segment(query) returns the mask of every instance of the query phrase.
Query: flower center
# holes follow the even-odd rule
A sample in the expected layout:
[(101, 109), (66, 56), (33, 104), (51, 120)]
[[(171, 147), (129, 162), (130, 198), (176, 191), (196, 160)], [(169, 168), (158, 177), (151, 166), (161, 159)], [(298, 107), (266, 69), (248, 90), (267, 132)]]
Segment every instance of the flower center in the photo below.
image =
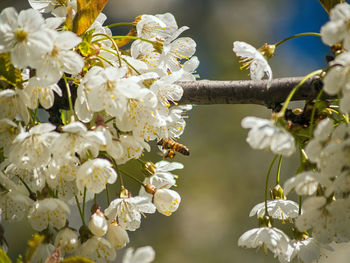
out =
[(26, 40), (27, 38), (27, 33), (21, 29), (18, 29), (16, 32), (16, 38), (18, 42), (21, 42)]

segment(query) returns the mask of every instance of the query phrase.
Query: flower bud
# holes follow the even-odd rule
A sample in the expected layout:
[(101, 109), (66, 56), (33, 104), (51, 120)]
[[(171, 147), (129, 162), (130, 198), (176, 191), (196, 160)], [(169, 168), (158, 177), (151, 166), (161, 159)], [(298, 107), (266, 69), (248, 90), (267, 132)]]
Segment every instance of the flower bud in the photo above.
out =
[(100, 209), (97, 209), (95, 213), (91, 216), (88, 226), (90, 231), (96, 236), (102, 236), (106, 234), (108, 228), (108, 224), (106, 219), (104, 215), (101, 211)]
[(144, 164), (142, 168), (143, 173), (148, 177), (152, 176), (155, 173), (156, 169), (156, 168), (153, 162), (148, 162)]
[(180, 195), (175, 191), (168, 189), (157, 189), (155, 193), (154, 194), (153, 201), (159, 213), (169, 216), (174, 212), (176, 211), (179, 206), (181, 199)]
[(70, 253), (76, 250), (80, 244), (79, 237), (78, 239), (78, 234), (73, 230), (69, 228), (65, 228), (61, 230), (60, 230), (57, 235), (55, 239), (55, 247), (57, 247), (59, 243), (60, 244), (63, 251)]
[(113, 247), (119, 248), (123, 248), (127, 244), (129, 243), (129, 239), (127, 231), (122, 228), (118, 223), (114, 221), (109, 225), (108, 230), (106, 235), (106, 239), (110, 242)]

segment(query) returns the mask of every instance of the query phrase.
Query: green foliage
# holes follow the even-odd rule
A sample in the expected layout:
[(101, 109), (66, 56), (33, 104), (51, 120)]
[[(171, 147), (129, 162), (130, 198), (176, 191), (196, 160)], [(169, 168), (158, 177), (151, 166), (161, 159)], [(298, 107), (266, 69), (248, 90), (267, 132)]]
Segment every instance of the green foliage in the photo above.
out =
[(327, 12), (328, 14), (332, 8), (336, 5), (340, 3), (344, 3), (346, 1), (344, 0), (319, 0), (319, 1), (323, 7)]
[(66, 259), (60, 262), (63, 263), (92, 263), (94, 262), (89, 259), (85, 257), (77, 256), (73, 257), (71, 257)]
[(1, 249), (0, 250), (0, 262), (3, 263), (12, 263), (12, 262), (8, 256), (7, 255), (5, 251)]
[(100, 13), (101, 13), (106, 4), (107, 4), (108, 0), (77, 0), (77, 12), (73, 20), (72, 27), (72, 31), (79, 35), (83, 34), (92, 24)]
[(0, 54), (0, 80), (4, 81), (6, 83), (16, 87), (22, 87), (22, 80), (21, 71), (13, 66), (10, 59), (10, 53), (2, 53), (4, 54)]

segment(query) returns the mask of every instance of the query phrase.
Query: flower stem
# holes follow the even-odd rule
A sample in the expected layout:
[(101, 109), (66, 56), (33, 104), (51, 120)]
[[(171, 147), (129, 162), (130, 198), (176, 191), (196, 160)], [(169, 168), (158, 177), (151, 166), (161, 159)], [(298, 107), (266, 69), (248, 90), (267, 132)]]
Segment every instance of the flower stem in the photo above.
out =
[(132, 175), (125, 171), (119, 169), (119, 171), (120, 171), (124, 174), (132, 179), (143, 186), (144, 186), (144, 183), (143, 182), (136, 178)]
[(304, 32), (306, 33), (302, 33), (296, 34), (292, 36), (286, 38), (274, 44), (276, 47), (282, 44), (287, 41), (298, 37), (307, 36), (317, 36), (321, 37), (321, 34), (320, 33), (310, 32)]
[(265, 215), (268, 215), (267, 203), (268, 189), (268, 184), (269, 178), (271, 171), (272, 168), (274, 163), (276, 160), (278, 156), (279, 155), (275, 155), (269, 167), (268, 172), (266, 176), (265, 187)]
[(96, 34), (93, 36), (103, 36), (107, 39), (109, 39), (112, 43), (112, 44), (115, 49), (117, 53), (117, 56), (119, 61), (119, 65), (120, 67), (122, 66), (121, 61), (121, 57), (119, 49), (112, 37), (108, 36), (109, 35), (98, 33), (100, 34)]
[(84, 216), (81, 209), (78, 199), (77, 195), (75, 193), (74, 195), (76, 202), (79, 212), (80, 216), (81, 216), (82, 222), (84, 226), (86, 225)]
[(63, 76), (63, 77), (67, 91), (69, 106), (70, 110), (69, 114), (70, 116), (69, 121), (73, 120), (71, 119), (74, 115), (72, 100), (72, 97), (70, 89), (69, 84), (65, 75), (64, 73)]
[(120, 23), (115, 23), (108, 25), (104, 26), (108, 28), (119, 26), (134, 26), (134, 23), (132, 22), (118, 22)]
[(83, 200), (82, 214), (85, 215), (85, 209), (86, 197), (86, 193), (87, 189), (88, 188), (84, 187)]
[(280, 177), (280, 175), (282, 160), (283, 156), (281, 154), (279, 159), (277, 171), (276, 181), (276, 185), (280, 184), (279, 183)]
[[(316, 108), (314, 104), (314, 107), (313, 107), (310, 119), (309, 132), (309, 136), (312, 137), (314, 123), (314, 119), (316, 111)], [(323, 93), (323, 89), (321, 89), (321, 90), (317, 96), (315, 100), (315, 103), (319, 100)]]
[(305, 76), (293, 89), (289, 94), (281, 110), (278, 115), (279, 117), (283, 117), (287, 108), (287, 107), (293, 96), (300, 86), (302, 86), (305, 81), (310, 78), (316, 75), (321, 73), (323, 71), (321, 70), (318, 70), (314, 71)]

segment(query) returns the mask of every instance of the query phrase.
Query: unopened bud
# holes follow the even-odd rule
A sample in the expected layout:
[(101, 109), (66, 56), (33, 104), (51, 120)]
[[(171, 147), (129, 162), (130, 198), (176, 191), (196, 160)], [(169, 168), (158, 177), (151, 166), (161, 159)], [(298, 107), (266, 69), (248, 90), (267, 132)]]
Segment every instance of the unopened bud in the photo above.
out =
[(284, 194), (283, 188), (278, 184), (279, 185), (277, 185), (272, 189), (271, 194), (273, 196), (271, 196), (273, 200), (285, 200), (286, 198)]
[(148, 162), (144, 164), (142, 168), (143, 173), (148, 177), (152, 176), (156, 171), (156, 167), (153, 162)]
[(274, 54), (276, 46), (274, 45), (270, 45), (266, 43), (263, 46), (258, 49), (258, 50), (267, 60), (271, 58)]
[(156, 187), (154, 185), (150, 184), (147, 184), (143, 187), (145, 187), (145, 191), (150, 194), (154, 195), (156, 190)]
[(122, 228), (118, 223), (114, 221), (114, 222), (109, 225), (108, 230), (106, 235), (106, 239), (110, 242), (112, 246), (118, 248), (118, 249), (123, 248), (127, 244), (129, 243), (129, 239), (127, 231)]

